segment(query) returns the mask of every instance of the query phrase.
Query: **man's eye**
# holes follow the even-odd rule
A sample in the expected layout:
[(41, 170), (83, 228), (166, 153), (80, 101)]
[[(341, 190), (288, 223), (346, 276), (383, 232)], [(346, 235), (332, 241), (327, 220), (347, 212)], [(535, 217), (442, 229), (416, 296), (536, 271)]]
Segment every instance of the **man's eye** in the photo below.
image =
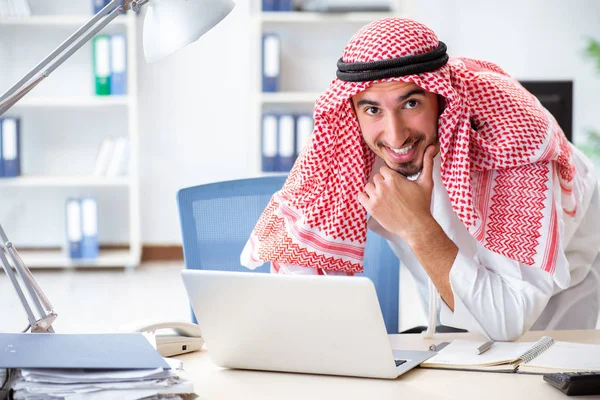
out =
[(410, 109), (417, 107), (419, 103), (418, 100), (408, 100), (405, 104), (405, 108)]
[(366, 113), (370, 115), (376, 115), (379, 111), (379, 109), (375, 107), (367, 107), (365, 110)]

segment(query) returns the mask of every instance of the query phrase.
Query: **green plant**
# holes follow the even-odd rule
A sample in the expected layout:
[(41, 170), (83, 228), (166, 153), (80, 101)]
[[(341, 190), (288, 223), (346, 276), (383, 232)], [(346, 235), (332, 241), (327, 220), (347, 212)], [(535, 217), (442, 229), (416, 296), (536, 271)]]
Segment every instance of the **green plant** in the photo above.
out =
[[(600, 164), (600, 133), (592, 129), (586, 129), (586, 139), (585, 143), (577, 146), (580, 149), (594, 161)], [(588, 42), (585, 51), (586, 57), (592, 60), (595, 64), (596, 69), (600, 74), (600, 42), (592, 38), (588, 38)]]

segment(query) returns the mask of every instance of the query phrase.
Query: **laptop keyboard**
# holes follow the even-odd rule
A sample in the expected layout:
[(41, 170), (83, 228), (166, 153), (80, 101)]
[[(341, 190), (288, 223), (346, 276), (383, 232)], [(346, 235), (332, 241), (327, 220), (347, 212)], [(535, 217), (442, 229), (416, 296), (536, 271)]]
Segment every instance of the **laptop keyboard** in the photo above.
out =
[(397, 367), (407, 362), (407, 360), (395, 360), (396, 367)]

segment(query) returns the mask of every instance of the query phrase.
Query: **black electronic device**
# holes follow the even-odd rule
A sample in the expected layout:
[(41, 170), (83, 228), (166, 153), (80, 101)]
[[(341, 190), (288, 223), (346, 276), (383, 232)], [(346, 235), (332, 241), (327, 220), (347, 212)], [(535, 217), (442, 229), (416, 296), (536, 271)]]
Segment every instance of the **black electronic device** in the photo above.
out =
[(600, 395), (600, 372), (568, 372), (564, 373), (552, 373), (543, 375), (543, 379), (550, 384), (564, 393), (569, 396), (592, 395)]

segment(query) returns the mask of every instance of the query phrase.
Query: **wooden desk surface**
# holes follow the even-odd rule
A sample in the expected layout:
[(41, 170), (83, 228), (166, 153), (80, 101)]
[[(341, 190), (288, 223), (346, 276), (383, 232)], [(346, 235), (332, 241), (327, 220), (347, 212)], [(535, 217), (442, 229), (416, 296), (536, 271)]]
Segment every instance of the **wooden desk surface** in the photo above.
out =
[[(393, 380), (341, 377), (301, 374), (231, 370), (219, 368), (213, 364), (207, 351), (203, 351), (176, 357), (182, 360), (189, 379), (193, 381), (197, 396), (202, 399), (325, 399), (329, 400), (344, 399), (391, 399), (395, 400), (408, 399), (482, 399), (486, 400), (501, 399), (505, 400), (524, 399), (565, 399), (569, 398), (545, 382), (540, 375), (441, 370), (416, 368)], [(428, 349), (429, 345), (456, 339), (471, 339), (484, 340), (481, 336), (469, 333), (455, 333), (451, 334), (437, 334), (433, 340), (427, 340), (416, 334), (389, 335), (393, 349), (410, 349), (423, 350)], [(519, 341), (535, 341), (545, 335), (551, 336), (556, 340), (600, 344), (600, 330), (588, 330), (584, 331), (543, 331), (528, 332)], [(585, 400), (600, 399), (600, 396), (584, 396)]]

